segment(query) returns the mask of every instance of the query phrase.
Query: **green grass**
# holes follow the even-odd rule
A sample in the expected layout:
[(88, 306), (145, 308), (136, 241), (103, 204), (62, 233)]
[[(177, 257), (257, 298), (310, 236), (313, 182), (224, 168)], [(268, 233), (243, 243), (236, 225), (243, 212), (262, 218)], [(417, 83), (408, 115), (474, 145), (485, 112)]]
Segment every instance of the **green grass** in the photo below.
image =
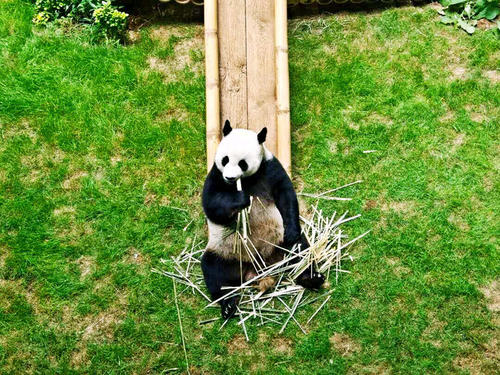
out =
[[(201, 299), (183, 293), (180, 302), (192, 373), (355, 374), (492, 373), (498, 370), (498, 313), (491, 299), (500, 293), (493, 282), (499, 273), (497, 234), (500, 97), (498, 76), (500, 40), (491, 32), (478, 31), (472, 37), (439, 23), (435, 11), (429, 8), (398, 8), (371, 14), (341, 14), (291, 22), (289, 35), (294, 178), (296, 185), (314, 193), (362, 178), (365, 182), (342, 193), (355, 198), (350, 202), (320, 202), (326, 212), (350, 210), (364, 215), (348, 227), (352, 236), (371, 228), (373, 232), (353, 248), (352, 274), (342, 278), (331, 300), (311, 324), (307, 337), (291, 324), (282, 336), (273, 328), (249, 328), (250, 343), (245, 343), (235, 322), (219, 331), (219, 323), (200, 327), (198, 321), (212, 316)], [(206, 236), (199, 196), (204, 177), (204, 93), (202, 27), (198, 25), (154, 25), (140, 30), (133, 45), (94, 45), (79, 27), (32, 29), (32, 7), (21, 0), (0, 1), (0, 300), (0, 374), (135, 374), (158, 373), (173, 367), (185, 368), (171, 281), (149, 271), (162, 258), (176, 253), (196, 236)]]

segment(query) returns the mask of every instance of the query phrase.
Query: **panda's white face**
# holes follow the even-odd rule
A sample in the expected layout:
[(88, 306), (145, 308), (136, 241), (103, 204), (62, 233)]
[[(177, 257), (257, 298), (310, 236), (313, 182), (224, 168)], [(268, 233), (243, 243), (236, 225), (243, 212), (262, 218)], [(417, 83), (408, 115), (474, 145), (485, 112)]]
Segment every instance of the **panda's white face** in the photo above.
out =
[(257, 172), (261, 164), (264, 157), (268, 157), (270, 153), (265, 148), (262, 143), (265, 141), (266, 130), (258, 134), (252, 131), (244, 129), (232, 129), (227, 121), (224, 130), (225, 135), (220, 143), (216, 152), (215, 161), (217, 167), (222, 174), (224, 179), (228, 183), (232, 183), (240, 178), (250, 176)]

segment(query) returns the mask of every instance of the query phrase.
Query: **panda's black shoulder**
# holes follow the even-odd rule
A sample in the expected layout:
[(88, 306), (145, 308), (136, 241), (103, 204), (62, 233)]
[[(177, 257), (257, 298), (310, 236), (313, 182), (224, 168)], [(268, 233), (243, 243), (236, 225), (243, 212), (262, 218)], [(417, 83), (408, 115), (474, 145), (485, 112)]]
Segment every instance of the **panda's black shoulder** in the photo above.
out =
[(258, 186), (263, 189), (268, 190), (272, 190), (277, 187), (282, 188), (288, 188), (293, 190), (293, 186), (291, 181), (288, 175), (283, 167), (277, 158), (273, 156), (272, 158), (263, 160), (259, 169), (255, 174), (251, 176), (246, 178), (246, 186), (251, 185)]
[(232, 190), (230, 185), (224, 182), (222, 174), (217, 167), (215, 163), (214, 163), (205, 180), (203, 189), (204, 193), (212, 193), (216, 191), (227, 191)]

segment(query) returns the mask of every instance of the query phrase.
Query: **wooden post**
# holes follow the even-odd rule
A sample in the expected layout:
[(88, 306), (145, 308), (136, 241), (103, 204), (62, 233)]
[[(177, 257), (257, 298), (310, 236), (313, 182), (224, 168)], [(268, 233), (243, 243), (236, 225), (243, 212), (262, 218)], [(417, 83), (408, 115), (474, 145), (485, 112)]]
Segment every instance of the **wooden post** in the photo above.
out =
[(219, 52), (218, 43), (218, 37), (217, 4), (217, 0), (205, 0), (204, 10), (205, 28), (205, 52), (206, 86), (206, 133), (207, 155), (207, 167), (209, 171), (215, 159), (216, 148), (220, 140), (220, 103), (219, 80), (219, 65), (218, 56)]
[(287, 172), (291, 175), (291, 139), (290, 118), (289, 95), (288, 47), (287, 38), (287, 0), (275, 0), (275, 27), (276, 59), (276, 91), (277, 113), (277, 133), (278, 147), (276, 156), (280, 161)]

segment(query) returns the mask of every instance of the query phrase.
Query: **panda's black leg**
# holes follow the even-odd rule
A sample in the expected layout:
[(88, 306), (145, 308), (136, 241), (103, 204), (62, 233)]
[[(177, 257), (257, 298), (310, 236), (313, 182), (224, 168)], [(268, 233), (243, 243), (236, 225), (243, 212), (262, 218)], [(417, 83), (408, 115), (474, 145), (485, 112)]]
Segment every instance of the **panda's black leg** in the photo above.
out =
[(320, 288), (323, 284), (325, 280), (325, 276), (317, 271), (316, 265), (313, 263), (309, 269), (307, 269), (301, 274), (297, 277), (296, 282), (305, 288), (310, 289), (316, 290)]
[[(320, 288), (323, 284), (325, 280), (325, 276), (319, 272), (317, 270), (316, 264), (313, 262), (310, 267), (301, 273), (296, 279), (296, 283), (304, 287), (304, 288), (316, 290)], [(304, 248), (308, 247), (309, 245), (303, 234), (301, 236), (301, 247)], [(288, 264), (296, 264), (299, 260), (297, 256), (296, 258), (292, 259)]]
[[(240, 263), (236, 260), (228, 260), (221, 257), (210, 251), (205, 251), (201, 260), (201, 265), (207, 287), (213, 300), (217, 300), (229, 291), (220, 289), (224, 286), (237, 286), (241, 284)], [(221, 309), (221, 314), (224, 319), (227, 319), (233, 316), (236, 311), (239, 297), (235, 296), (220, 301)]]

